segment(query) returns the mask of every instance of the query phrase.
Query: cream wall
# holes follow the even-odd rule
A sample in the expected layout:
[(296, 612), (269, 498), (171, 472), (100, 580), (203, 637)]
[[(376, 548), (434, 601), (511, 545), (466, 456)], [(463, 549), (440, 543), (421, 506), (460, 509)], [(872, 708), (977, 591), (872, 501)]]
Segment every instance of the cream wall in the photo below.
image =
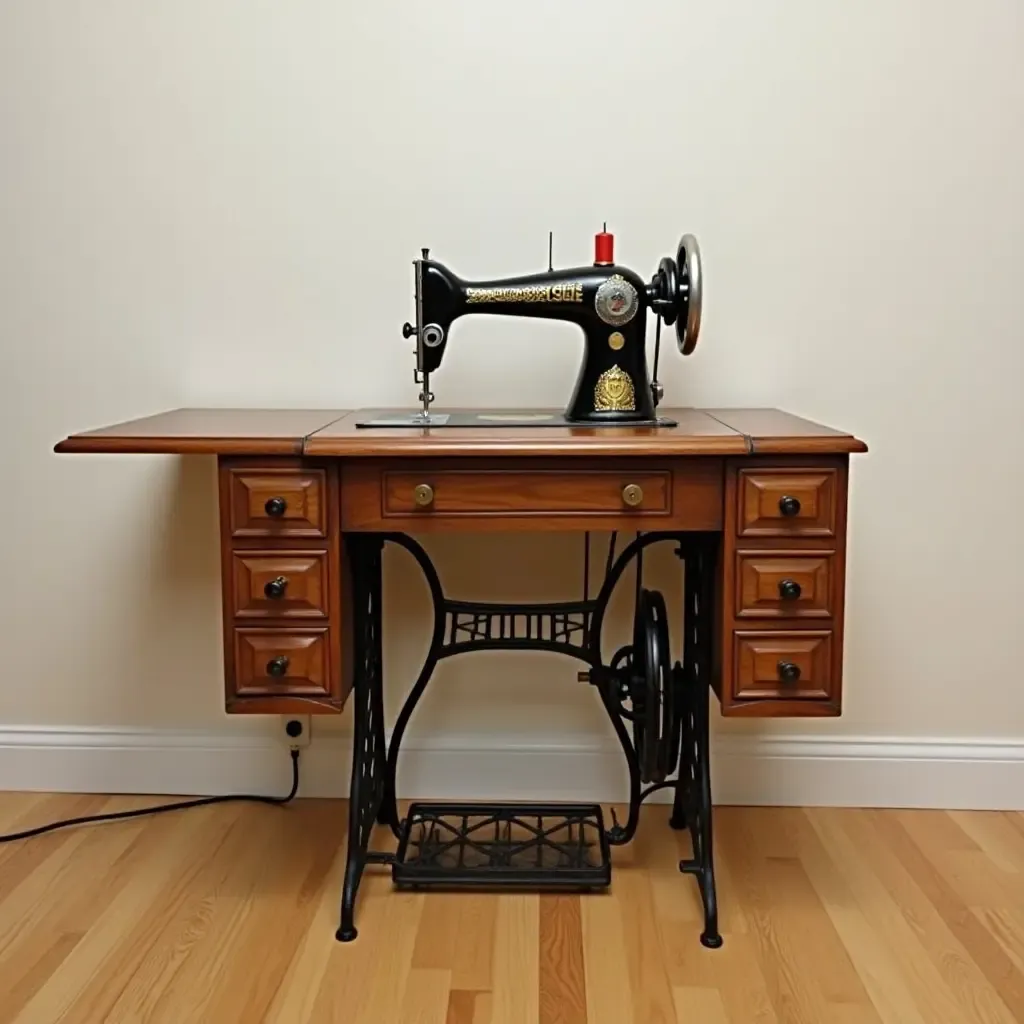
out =
[[(268, 722), (227, 720), (222, 712), (214, 476), (207, 459), (54, 456), (51, 445), (68, 432), (181, 405), (352, 406), (415, 402), (410, 349), (398, 332), (411, 313), (411, 261), (422, 245), (465, 275), (494, 276), (542, 267), (551, 228), (557, 263), (585, 262), (602, 219), (617, 233), (619, 259), (647, 276), (686, 230), (701, 238), (708, 278), (704, 333), (695, 357), (665, 356), (663, 378), (672, 404), (775, 405), (856, 432), (872, 445), (852, 471), (845, 717), (835, 722), (730, 725), (750, 734), (1020, 740), (1024, 734), (1022, 381), (1024, 237), (1024, 17), (1016, 0), (953, 2), (802, 0), (519, 2), (176, 2), (12, 0), (0, 6), (0, 480), (2, 727), (132, 727), (260, 733)], [(446, 665), (418, 723), (422, 734), (567, 743), (606, 733), (593, 699), (557, 659), (477, 657)], [(569, 326), (475, 321), (459, 325), (435, 384), (441, 403), (562, 404), (570, 391), (581, 348)], [(575, 596), (579, 586), (579, 544), (555, 537), (429, 540), (452, 592), (500, 597)], [(426, 637), (424, 590), (400, 555), (389, 564), (388, 670), (409, 678)]]

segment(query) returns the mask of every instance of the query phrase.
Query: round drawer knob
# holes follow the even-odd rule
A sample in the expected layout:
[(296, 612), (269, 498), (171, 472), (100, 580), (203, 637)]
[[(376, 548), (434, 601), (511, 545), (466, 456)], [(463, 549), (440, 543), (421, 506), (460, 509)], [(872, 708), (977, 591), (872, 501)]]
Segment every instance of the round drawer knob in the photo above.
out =
[(778, 507), (781, 513), (784, 517), (790, 518), (799, 515), (801, 508), (801, 503), (799, 499), (793, 496), (785, 495), (779, 499)]
[(264, 593), (267, 598), (273, 600), (284, 598), (288, 581), (285, 576), (279, 576), (273, 580), (267, 582), (264, 587)]
[(434, 502), (434, 489), (428, 484), (419, 484), (414, 489), (414, 502), (419, 508), (428, 507)]
[(625, 504), (631, 507), (637, 507), (641, 505), (644, 497), (642, 487), (636, 484), (627, 484), (622, 491), (622, 498)]
[(800, 667), (795, 663), (787, 661), (779, 661), (777, 668), (779, 679), (786, 683), (795, 683), (800, 679), (801, 673)]
[(289, 657), (282, 655), (269, 660), (266, 666), (266, 671), (269, 676), (277, 678), (283, 677), (287, 672), (289, 665)]
[(779, 581), (778, 586), (780, 597), (785, 600), (797, 600), (801, 597), (802, 590), (801, 585), (796, 581), (788, 578)]
[(287, 509), (287, 501), (281, 497), (271, 497), (265, 504), (264, 508), (267, 515), (274, 518), (279, 518), (283, 516)]

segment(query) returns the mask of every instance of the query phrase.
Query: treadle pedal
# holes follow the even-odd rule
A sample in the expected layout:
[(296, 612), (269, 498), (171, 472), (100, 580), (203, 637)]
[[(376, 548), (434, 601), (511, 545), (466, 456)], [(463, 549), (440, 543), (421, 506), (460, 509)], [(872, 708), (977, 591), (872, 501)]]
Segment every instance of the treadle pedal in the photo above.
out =
[(484, 803), (412, 803), (405, 818), (391, 875), (397, 888), (452, 888), (589, 889), (607, 887), (611, 879), (611, 864), (601, 808), (598, 804)]

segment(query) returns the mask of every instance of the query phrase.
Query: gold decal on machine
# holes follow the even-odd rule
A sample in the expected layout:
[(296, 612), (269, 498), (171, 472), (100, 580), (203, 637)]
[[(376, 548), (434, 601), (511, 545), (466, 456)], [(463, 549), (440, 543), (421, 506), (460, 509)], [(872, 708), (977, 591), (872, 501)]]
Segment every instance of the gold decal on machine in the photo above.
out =
[(594, 398), (594, 411), (635, 411), (635, 393), (633, 384), (629, 376), (615, 364), (610, 369), (601, 374), (595, 387)]
[(550, 285), (516, 286), (485, 288), (466, 288), (466, 304), (513, 302), (533, 303), (562, 302), (583, 303), (583, 286), (581, 282), (567, 282), (562, 284)]

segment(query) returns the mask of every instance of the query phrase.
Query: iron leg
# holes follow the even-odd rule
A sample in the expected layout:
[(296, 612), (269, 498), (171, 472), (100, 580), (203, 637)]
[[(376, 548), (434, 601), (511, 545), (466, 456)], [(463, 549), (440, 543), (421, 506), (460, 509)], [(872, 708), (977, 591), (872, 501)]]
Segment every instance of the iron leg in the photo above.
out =
[(354, 639), (356, 644), (353, 694), (354, 732), (349, 804), (349, 823), (345, 873), (341, 903), (340, 925), (336, 933), (338, 941), (346, 942), (355, 939), (354, 910), (357, 894), (367, 859), (368, 844), (374, 823), (383, 812), (386, 757), (383, 723), (381, 636), (381, 556), (383, 541), (372, 535), (356, 535), (346, 539), (353, 572), (353, 610), (355, 617)]
[(709, 722), (712, 607), (710, 567), (713, 563), (713, 549), (707, 543), (698, 545), (693, 567), (687, 562), (686, 597), (686, 612), (691, 621), (686, 626), (685, 649), (687, 672), (680, 765), (673, 816), (685, 820), (690, 832), (693, 856), (680, 862), (680, 871), (696, 875), (706, 923), (699, 940), (706, 948), (719, 948), (723, 941), (718, 929), (718, 913), (713, 857), (712, 803), (709, 752), (710, 726)]

